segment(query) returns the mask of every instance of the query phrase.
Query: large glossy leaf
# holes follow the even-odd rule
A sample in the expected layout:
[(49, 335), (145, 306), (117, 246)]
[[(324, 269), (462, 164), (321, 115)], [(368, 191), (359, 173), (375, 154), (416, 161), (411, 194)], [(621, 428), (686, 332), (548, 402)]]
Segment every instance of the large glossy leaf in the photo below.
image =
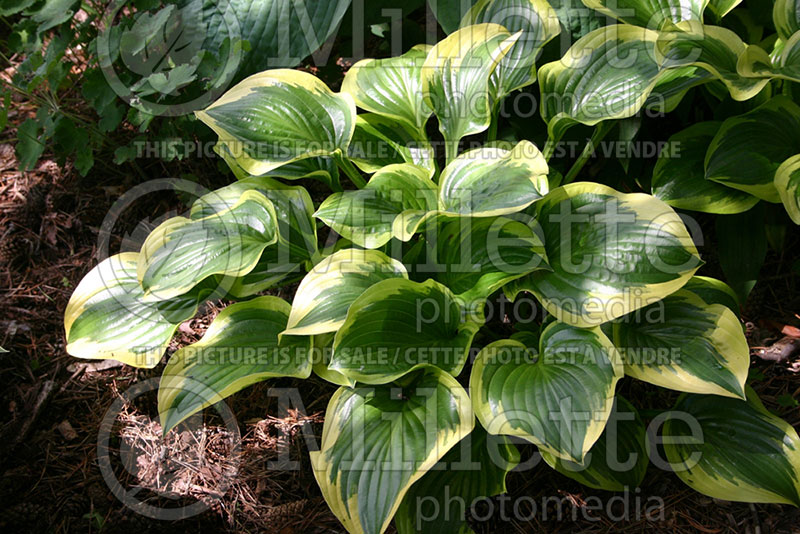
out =
[(487, 434), (481, 425), (477, 425), (472, 432), (446, 454), (437, 465), (411, 487), (397, 511), (395, 522), (399, 534), (469, 534), (473, 532), (466, 522), (466, 515), (477, 499), (506, 492), (506, 474), (519, 463), (519, 454), (516, 448), (506, 437)]
[(739, 213), (750, 209), (758, 202), (757, 198), (745, 192), (722, 185), (714, 181), (705, 179), (705, 159), (708, 148), (722, 123), (714, 120), (695, 124), (670, 137), (668, 141), (668, 148), (661, 152), (653, 172), (651, 185), (653, 195), (675, 208), (721, 214)]
[(399, 122), (394, 119), (371, 113), (367, 113), (357, 116), (356, 127), (352, 140), (348, 150), (348, 157), (364, 172), (373, 173), (390, 164), (405, 163), (411, 163), (425, 168), (432, 177), (435, 171), (435, 161), (433, 149), (429, 142), (411, 127)]
[(252, 175), (262, 175), (284, 164), (308, 157), (332, 155), (346, 153), (355, 126), (356, 110), (352, 97), (346, 93), (333, 93), (322, 81), (310, 74), (298, 70), (276, 69), (253, 75), (236, 85), (205, 110), (196, 112), (196, 116), (216, 132), (220, 141), (243, 170)]
[(288, 376), (306, 378), (311, 374), (311, 337), (282, 336), (279, 342), (279, 333), (285, 329), (291, 306), (278, 297), (266, 296), (228, 306), (214, 320), (200, 341), (180, 349), (172, 356), (163, 372), (159, 386), (158, 400), (161, 425), (165, 433), (191, 415), (253, 384), (271, 377)]
[(303, 267), (305, 263), (302, 259), (293, 256), (287, 261), (281, 254), (281, 248), (277, 245), (273, 245), (266, 248), (253, 269), (244, 275), (235, 277), (230, 276), (221, 277), (221, 285), (227, 288), (227, 296), (237, 299), (243, 299), (257, 294), (267, 289), (284, 286), (302, 278), (304, 271)]
[(715, 15), (717, 19), (720, 19), (726, 15), (738, 5), (743, 1), (741, 0), (708, 0), (708, 9)]
[[(267, 176), (258, 177), (250, 176), (203, 196), (192, 205), (190, 219), (200, 219), (234, 204), (242, 194), (248, 191), (257, 191), (271, 201), (276, 213), (278, 226), (278, 238), (276, 242), (265, 249), (254, 268), (242, 276), (224, 278), (223, 282), (226, 286), (230, 295), (236, 298), (244, 298), (280, 284), (284, 284), (301, 276), (306, 262), (315, 261), (318, 254), (316, 228), (313, 219), (313, 204), (307, 191), (302, 187), (287, 186)], [(320, 158), (310, 158), (299, 162), (315, 160)]]
[(685, 20), (693, 20), (702, 21), (703, 12), (709, 0), (657, 0), (653, 1), (641, 0), (584, 0), (585, 5), (620, 21), (654, 30), (660, 29), (667, 23), (678, 23)]
[[(445, 285), (467, 303), (481, 306), (487, 297), (507, 283), (537, 269), (548, 269), (544, 247), (535, 225), (504, 217), (490, 218), (442, 218), (435, 232), (430, 232), (425, 243), (427, 256), (424, 263), (417, 265), (417, 272), (420, 277), (431, 277)], [(429, 273), (426, 266), (432, 266)]]
[(536, 217), (542, 228), (548, 261), (552, 271), (536, 271), (507, 285), (506, 292), (513, 299), (520, 290), (529, 290), (539, 298), (547, 311), (562, 321), (579, 326), (596, 326), (658, 301), (683, 286), (702, 263), (685, 225), (673, 209), (654, 197), (643, 194), (622, 194), (604, 185), (587, 183), (572, 183), (554, 190), (536, 205)]
[(776, 172), (774, 182), (784, 206), (787, 212), (794, 223), (800, 225), (800, 155), (795, 155), (783, 162)]
[(800, 107), (786, 97), (777, 96), (752, 111), (726, 120), (721, 127), (709, 147), (705, 163), (706, 178), (736, 189), (744, 191), (769, 202), (780, 202), (780, 197), (774, 183), (775, 172), (786, 159), (800, 152)]
[(194, 293), (185, 295), (181, 298), (157, 303), (143, 301), (144, 292), (139, 283), (136, 272), (138, 253), (122, 253), (106, 259), (89, 272), (76, 287), (68, 303), (64, 316), (68, 353), (79, 358), (115, 359), (132, 366), (151, 368), (158, 364), (179, 323), (193, 315), (201, 296)]
[(657, 83), (646, 99), (645, 108), (650, 111), (658, 113), (669, 113), (674, 110), (683, 99), (687, 92), (694, 87), (713, 81), (713, 75), (707, 71), (696, 66), (688, 66), (670, 69), (662, 72)]
[(486, 146), (463, 153), (445, 168), (440, 178), (439, 193), (439, 204), (442, 211), (449, 214), (488, 217), (518, 212), (544, 196), (548, 191), (548, 166), (543, 156), (536, 146), (528, 141), (521, 141), (510, 150), (496, 146)]
[(789, 40), (796, 32), (800, 31), (800, 4), (795, 0), (775, 0), (773, 7), (773, 22), (780, 38), (784, 40)]
[[(217, 53), (226, 38), (246, 40), (249, 44), (249, 50), (239, 65), (239, 74), (244, 75), (269, 69), (297, 66), (305, 57), (320, 49), (337, 28), (350, 4), (351, 0), (231, 0), (223, 4), (206, 0), (196, 0), (192, 3), (202, 5), (206, 36), (204, 49)], [(225, 19), (233, 14), (238, 22), (238, 27), (233, 27)]]
[(358, 106), (368, 111), (404, 122), (418, 134), (418, 139), (425, 139), (425, 124), (433, 111), (423, 101), (422, 82), (422, 66), (429, 51), (430, 47), (426, 45), (417, 45), (401, 56), (383, 59), (365, 59), (358, 62), (349, 69), (342, 83), (342, 91), (351, 94)]
[(467, 393), (452, 377), (437, 369), (428, 368), (405, 383), (374, 387), (340, 388), (330, 400), (326, 414), (320, 451), (310, 453), (316, 479), (330, 508), (350, 533), (379, 534), (385, 530), (412, 484), (419, 479), (450, 449), (471, 432), (474, 425), (474, 418)]
[(665, 421), (663, 435), (665, 453), (678, 477), (695, 490), (716, 498), (732, 501), (786, 503), (800, 506), (800, 440), (796, 431), (787, 423), (766, 410), (753, 390), (747, 387), (747, 401), (724, 397), (688, 394), (679, 399), (673, 410), (673, 415)]
[(675, 31), (660, 32), (657, 47), (662, 68), (668, 69), (695, 65), (707, 71), (723, 82), (728, 89), (732, 98), (736, 100), (748, 100), (760, 92), (769, 81), (765, 79), (757, 79), (741, 76), (737, 69), (738, 57), (745, 52), (747, 46), (736, 33), (726, 28), (707, 25), (695, 20), (688, 20), (675, 25)]
[(192, 206), (189, 217), (194, 220), (204, 218), (233, 206), (243, 194), (249, 191), (255, 191), (265, 196), (273, 205), (277, 219), (278, 229), (278, 240), (275, 246), (278, 250), (275, 254), (285, 263), (291, 259), (300, 260), (313, 260), (317, 253), (317, 240), (316, 229), (313, 219), (313, 203), (309, 194), (305, 188), (300, 186), (287, 186), (267, 176), (246, 178), (200, 197)]
[[(261, 176), (291, 180), (307, 178), (319, 180), (333, 190), (341, 190), (339, 179), (339, 170), (333, 158), (326, 156), (299, 159), (282, 165)], [(236, 159), (226, 146), (218, 142), (214, 146), (214, 150), (225, 162), (238, 180), (242, 180), (257, 177), (245, 171), (238, 163)]]
[(355, 299), (367, 289), (376, 283), (389, 278), (408, 278), (404, 265), (376, 250), (345, 249), (336, 252), (319, 263), (308, 273), (300, 284), (295, 295), (285, 334), (300, 335), (310, 335), (336, 331), (344, 324), (348, 309)]
[(322, 203), (315, 215), (341, 235), (356, 244), (368, 248), (377, 248), (384, 245), (392, 238), (394, 221), (404, 212), (415, 212), (420, 218), (437, 207), (437, 187), (429, 178), (427, 170), (411, 164), (394, 164), (386, 167), (375, 173), (363, 189), (333, 194)]
[(623, 375), (622, 364), (617, 351), (600, 329), (580, 329), (555, 321), (545, 329), (540, 338), (538, 356), (521, 343), (513, 340), (502, 340), (487, 345), (476, 358), (470, 379), (471, 396), (477, 417), (489, 433), (521, 436), (557, 457), (580, 463), (588, 451), (601, 435), (613, 405), (615, 384)]
[[(355, 130), (348, 149), (347, 157), (362, 171), (369, 174), (373, 173), (386, 166), (405, 162), (403, 155), (400, 151), (400, 147), (386, 138), (368, 124), (364, 117), (369, 115), (378, 116), (373, 114), (362, 114), (357, 117)], [(396, 122), (396, 123), (400, 128), (400, 124)]]
[(719, 280), (713, 278), (702, 276), (693, 276), (682, 289), (682, 291), (687, 291), (692, 293), (699, 297), (707, 304), (720, 304), (728, 308), (738, 317), (740, 309), (740, 303), (738, 297), (731, 287)]
[(432, 177), (436, 169), (435, 152), (429, 140), (424, 136), (420, 138), (418, 133), (403, 123), (398, 124), (396, 120), (375, 114), (363, 114), (359, 116), (374, 132), (394, 145), (403, 158), (405, 162), (412, 163), (427, 169)]
[(720, 304), (708, 304), (692, 292), (681, 290), (654, 304), (621, 319), (614, 324), (614, 342), (623, 354), (626, 375), (667, 388), (686, 392), (711, 394), (744, 398), (744, 386), (748, 371), (750, 358), (749, 348), (739, 318), (727, 307)]
[(768, 53), (760, 45), (750, 45), (739, 58), (737, 68), (741, 76), (757, 78), (776, 78), (796, 82), (800, 81), (800, 31), (784, 42), (778, 40), (772, 53)]
[(273, 204), (261, 192), (249, 190), (241, 194), (235, 204), (204, 217), (194, 219), (175, 217), (167, 220), (152, 231), (143, 244), (137, 260), (137, 274), (140, 282), (145, 291), (145, 298), (152, 300), (165, 300), (185, 293), (208, 276), (218, 274), (233, 276), (241, 276), (251, 271), (257, 264), (265, 248), (278, 240), (277, 218)]
[(480, 0), (465, 16), (461, 23), (461, 27), (483, 23), (497, 23), (513, 33), (522, 31), (521, 36), (495, 68), (490, 77), (490, 96), (493, 102), (500, 100), (515, 90), (536, 82), (535, 61), (542, 47), (560, 33), (561, 28), (555, 10), (544, 0)]
[(548, 452), (542, 450), (542, 457), (548, 464), (559, 472), (589, 487), (611, 491), (628, 491), (639, 486), (644, 478), (649, 462), (649, 444), (645, 426), (635, 407), (617, 394), (614, 405), (603, 433), (587, 453), (583, 463), (577, 463), (555, 457)]
[(662, 70), (656, 60), (654, 48), (659, 33), (642, 28), (626, 25), (614, 25), (594, 30), (574, 43), (561, 60), (549, 63), (540, 68), (538, 74), (542, 97), (541, 115), (548, 124), (549, 137), (558, 141), (569, 126), (576, 123), (594, 125), (604, 120), (629, 117), (635, 114), (642, 106), (661, 75)]
[[(725, 276), (726, 281), (736, 293), (740, 302), (746, 302), (748, 295), (759, 278), (759, 274), (765, 260), (767, 249), (767, 238), (765, 226), (765, 207), (764, 203), (759, 203), (747, 212), (733, 215), (722, 215), (717, 217), (715, 223), (717, 249), (720, 265)], [(741, 250), (747, 250), (748, 254), (742, 254)]]
[(477, 0), (428, 0), (428, 4), (445, 33), (449, 34), (459, 29), (459, 24)]
[(336, 334), (330, 368), (358, 382), (373, 384), (386, 384), (422, 366), (434, 365), (456, 376), (463, 370), (473, 337), (483, 322), (482, 311), (469, 311), (448, 288), (433, 280), (419, 283), (402, 278), (394, 278), (375, 283), (351, 304), (345, 322)]
[(566, 44), (571, 44), (593, 31), (603, 26), (607, 25), (607, 17), (596, 11), (588, 8), (579, 0), (548, 0), (548, 3), (552, 6), (556, 13), (563, 31), (562, 38), (564, 38)]
[(354, 387), (356, 383), (352, 380), (339, 373), (328, 368), (332, 354), (332, 346), (334, 338), (334, 332), (312, 336), (314, 346), (312, 369), (314, 373), (323, 379), (339, 386)]
[(316, 179), (328, 184), (337, 184), (338, 180), (339, 172), (335, 162), (331, 157), (312, 157), (295, 161), (281, 166), (267, 173), (266, 176), (289, 180), (296, 180), (310, 178)]
[(512, 35), (500, 25), (485, 23), (459, 29), (437, 44), (430, 50), (423, 65), (422, 78), (422, 90), (425, 102), (434, 111), (439, 122), (439, 128), (444, 137), (449, 163), (457, 154), (457, 144), (466, 135), (478, 133), (487, 129), (491, 121), (491, 111), (489, 89), (489, 78), (498, 62), (503, 58), (518, 38), (519, 34)]

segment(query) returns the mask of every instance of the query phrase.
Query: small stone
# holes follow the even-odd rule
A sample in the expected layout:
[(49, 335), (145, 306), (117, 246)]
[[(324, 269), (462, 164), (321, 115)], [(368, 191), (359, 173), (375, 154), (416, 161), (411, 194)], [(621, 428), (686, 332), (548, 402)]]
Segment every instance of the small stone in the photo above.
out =
[(78, 438), (78, 435), (68, 420), (63, 420), (57, 427), (59, 431), (66, 441), (70, 441)]

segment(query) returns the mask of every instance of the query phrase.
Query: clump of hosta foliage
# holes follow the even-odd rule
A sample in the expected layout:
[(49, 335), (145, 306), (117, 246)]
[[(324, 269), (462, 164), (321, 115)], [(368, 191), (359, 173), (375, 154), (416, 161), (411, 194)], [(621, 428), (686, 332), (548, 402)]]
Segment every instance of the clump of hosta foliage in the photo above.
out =
[[(746, 382), (749, 359), (736, 293), (723, 282), (695, 274), (703, 264), (685, 224), (669, 204), (719, 213), (745, 211), (761, 199), (796, 210), (795, 162), (774, 148), (755, 158), (764, 144), (796, 143), (800, 136), (771, 136), (761, 132), (800, 127), (800, 116), (789, 97), (763, 95), (775, 75), (790, 79), (791, 33), (784, 34), (772, 57), (742, 43), (731, 30), (702, 24), (703, 3), (671, 5), (657, 14), (649, 3), (630, 2), (620, 19), (630, 24), (600, 27), (575, 42), (562, 60), (544, 65), (537, 73), (549, 135), (542, 152), (527, 139), (488, 141), (480, 147), (460, 150), (463, 137), (488, 131), (493, 138), (500, 102), (511, 92), (537, 81), (533, 58), (560, 31), (555, 12), (542, 0), (482, 0), (465, 16), (462, 27), (434, 46), (416, 46), (400, 57), (356, 63), (337, 94), (308, 72), (272, 69), (245, 79), (197, 116), (219, 135), (217, 149), (239, 180), (196, 200), (186, 216), (171, 218), (152, 231), (140, 251), (117, 254), (98, 265), (76, 289), (65, 316), (69, 353), (82, 358), (115, 358), (134, 366), (156, 367), (178, 324), (192, 317), (203, 300), (222, 298), (237, 300), (218, 315), (200, 342), (173, 353), (163, 372), (158, 401), (164, 432), (206, 407), (258, 381), (281, 376), (308, 378), (312, 372), (340, 386), (329, 402), (320, 449), (310, 453), (315, 475), (328, 505), (350, 532), (382, 533), (394, 517), (399, 532), (416, 532), (422, 498), (444, 501), (455, 492), (467, 502), (504, 491), (506, 474), (520, 458), (508, 435), (536, 444), (548, 465), (590, 487), (617, 490), (639, 486), (647, 468), (650, 443), (634, 403), (614, 394), (618, 380), (626, 376), (685, 393), (664, 417), (665, 453), (680, 479), (699, 491), (721, 499), (800, 504), (800, 440), (791, 426), (766, 411)], [(689, 87), (714, 82), (739, 100), (757, 97), (764, 101), (748, 115), (686, 130), (688, 157), (659, 161), (653, 181), (655, 194), (624, 193), (598, 183), (574, 182), (580, 166), (562, 178), (547, 163), (567, 129), (574, 124), (596, 125), (600, 137), (611, 120), (629, 117), (651, 102), (673, 109)], [(521, 326), (505, 340), (485, 326), (485, 307), (501, 290), (511, 301), (531, 293), (549, 314), (540, 326)], [(314, 177), (329, 185), (333, 193), (316, 206), (305, 189), (280, 181)], [(467, 526), (453, 510), (421, 525), (424, 532), (454, 532)], [(301, 281), (291, 301), (258, 293)], [(438, 462), (473, 461), (480, 469), (431, 469)], [(436, 117), (442, 141), (429, 139), (431, 115)], [(341, 238), (321, 243), (321, 223)], [(508, 8), (526, 16), (498, 20)], [(599, 10), (618, 16), (602, 2), (593, 2)], [(621, 467), (613, 458), (637, 460)]]

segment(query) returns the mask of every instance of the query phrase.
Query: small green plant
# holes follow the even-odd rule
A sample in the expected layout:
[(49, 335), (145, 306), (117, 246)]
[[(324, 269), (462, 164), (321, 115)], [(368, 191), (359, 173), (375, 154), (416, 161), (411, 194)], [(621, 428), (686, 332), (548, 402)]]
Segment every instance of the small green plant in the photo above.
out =
[[(607, 120), (627, 118), (649, 104), (673, 109), (689, 86), (717, 81), (737, 99), (755, 98), (770, 80), (740, 76), (735, 70), (738, 46), (722, 28), (701, 25), (703, 7), (653, 12), (650, 4), (634, 3), (631, 24), (600, 27), (579, 38), (562, 61), (546, 64), (538, 71), (542, 114), (549, 132), (542, 152), (527, 139), (496, 140), (499, 105), (507, 95), (536, 81), (534, 57), (560, 30), (555, 12), (542, 0), (481, 0), (465, 16), (459, 29), (434, 46), (418, 46), (399, 57), (358, 62), (348, 73), (338, 94), (310, 74), (284, 68), (249, 76), (196, 116), (220, 137), (216, 149), (239, 180), (195, 200), (187, 215), (166, 220), (149, 235), (140, 251), (117, 254), (97, 265), (77, 287), (64, 316), (70, 354), (82, 358), (114, 358), (138, 367), (156, 367), (179, 323), (194, 316), (201, 302), (222, 297), (238, 301), (219, 313), (200, 341), (174, 352), (163, 371), (158, 402), (164, 433), (192, 415), (254, 383), (277, 376), (307, 378), (313, 373), (340, 386), (328, 404), (320, 450), (310, 452), (314, 473), (327, 503), (349, 532), (381, 533), (394, 518), (399, 532), (463, 532), (466, 518), (450, 509), (455, 491), (466, 502), (504, 492), (506, 475), (520, 459), (511, 435), (536, 444), (548, 465), (590, 487), (617, 491), (641, 484), (652, 445), (634, 403), (614, 393), (623, 375), (685, 393), (661, 418), (669, 467), (691, 488), (720, 499), (800, 504), (800, 438), (790, 425), (768, 412), (746, 383), (750, 353), (738, 315), (739, 296), (723, 282), (696, 274), (703, 262), (681, 217), (662, 199), (643, 193), (623, 193), (599, 183), (574, 182), (592, 150), (587, 149), (563, 178), (548, 164), (565, 132), (574, 124), (596, 125), (594, 142), (608, 132)], [(715, 170), (713, 151), (705, 158), (709, 201), (748, 210), (767, 187), (735, 188), (730, 174)], [(532, 294), (549, 314), (535, 326), (512, 316), (506, 324), (486, 321), (501, 292), (516, 303)], [(313, 177), (329, 185), (333, 193), (316, 206), (306, 189), (279, 181)], [(666, 201), (679, 202), (662, 184), (687, 177), (660, 161), (654, 188)], [(300, 281), (291, 303), (258, 293)], [(689, 41), (701, 50), (690, 62), (670, 55)], [(524, 13), (510, 29), (495, 22), (511, 7)], [(684, 135), (724, 135), (736, 127), (701, 127)], [(486, 143), (462, 151), (465, 138), (485, 132)], [(465, 460), (476, 469), (432, 469)], [(430, 136), (430, 116), (436, 117), (441, 138)], [(657, 18), (659, 31), (634, 25)], [(440, 512), (432, 517), (421, 505), (432, 501)], [(322, 243), (319, 221), (335, 239)], [(786, 105), (777, 97), (758, 110)]]

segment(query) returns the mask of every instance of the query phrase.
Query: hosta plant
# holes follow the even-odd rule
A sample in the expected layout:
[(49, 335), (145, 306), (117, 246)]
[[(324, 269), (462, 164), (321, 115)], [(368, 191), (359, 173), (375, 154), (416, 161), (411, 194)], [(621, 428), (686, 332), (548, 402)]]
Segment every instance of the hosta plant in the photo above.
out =
[[(216, 317), (200, 341), (174, 352), (163, 371), (158, 399), (162, 427), (166, 433), (188, 417), (254, 383), (274, 377), (308, 378), (312, 373), (339, 386), (329, 401), (319, 450), (310, 452), (315, 477), (330, 508), (349, 532), (383, 533), (394, 517), (399, 532), (468, 532), (463, 514), (443, 512), (454, 495), (466, 501), (505, 492), (506, 474), (519, 462), (518, 439), (535, 444), (548, 465), (590, 487), (617, 491), (641, 484), (652, 447), (635, 402), (614, 393), (623, 376), (685, 393), (665, 416), (664, 450), (678, 476), (696, 490), (722, 499), (800, 504), (800, 438), (789, 425), (766, 411), (746, 382), (749, 358), (736, 295), (724, 282), (696, 274), (703, 262), (681, 217), (662, 199), (643, 193), (626, 193), (552, 172), (547, 158), (572, 124), (603, 125), (639, 110), (658, 87), (670, 106), (690, 86), (715, 77), (738, 99), (756, 94), (765, 83), (713, 66), (718, 59), (730, 67), (727, 32), (705, 28), (713, 42), (691, 65), (670, 55), (696, 27), (665, 17), (657, 30), (639, 27), (640, 16), (588, 33), (572, 46), (583, 52), (540, 68), (538, 76), (549, 137), (542, 152), (529, 139), (494, 139), (501, 99), (538, 79), (534, 61), (541, 47), (560, 31), (555, 12), (542, 0), (481, 0), (465, 15), (462, 27), (434, 46), (415, 46), (400, 57), (360, 61), (348, 72), (338, 93), (310, 74), (294, 70), (271, 70), (246, 78), (197, 116), (220, 136), (216, 150), (237, 176), (236, 182), (197, 198), (185, 215), (171, 218), (152, 231), (139, 251), (115, 255), (95, 267), (76, 289), (66, 311), (67, 351), (81, 358), (114, 358), (141, 368), (158, 365), (178, 324), (194, 316), (204, 300), (235, 300)], [(548, 314), (537, 326), (485, 320), (502, 294), (513, 301), (532, 294)], [(331, 187), (331, 195), (316, 203), (305, 189), (285, 182), (315, 177)], [(627, 67), (604, 64), (621, 49), (642, 51)], [(263, 292), (299, 282), (290, 302)], [(669, 11), (697, 22), (704, 6)], [(506, 27), (496, 23), (506, 8), (523, 14)], [(424, 509), (435, 501), (440, 514)], [(635, 458), (624, 467), (614, 459)], [(486, 143), (473, 143), (485, 131)]]

